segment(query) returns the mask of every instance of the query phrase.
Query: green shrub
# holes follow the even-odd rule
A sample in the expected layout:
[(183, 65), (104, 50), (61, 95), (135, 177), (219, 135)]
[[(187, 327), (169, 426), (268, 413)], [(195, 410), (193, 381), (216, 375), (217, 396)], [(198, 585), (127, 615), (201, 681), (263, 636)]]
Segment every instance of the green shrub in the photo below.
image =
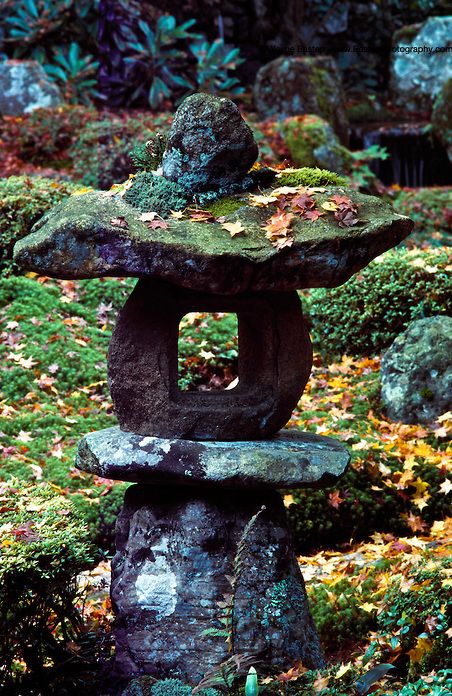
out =
[(170, 116), (163, 114), (157, 116), (137, 118), (126, 117), (122, 119), (112, 115), (101, 120), (88, 122), (82, 130), (78, 138), (69, 150), (68, 154), (72, 161), (74, 173), (85, 184), (94, 188), (109, 189), (112, 184), (125, 180), (133, 168), (130, 153), (136, 146), (149, 140), (157, 131), (164, 135), (168, 128)]
[(165, 177), (156, 175), (150, 172), (139, 172), (134, 178), (131, 187), (127, 189), (123, 197), (124, 201), (144, 212), (148, 212), (152, 211), (163, 217), (167, 217), (172, 210), (177, 211), (184, 209), (186, 207), (190, 197), (186, 190), (178, 184), (168, 180)]
[(79, 493), (74, 493), (71, 498), (75, 509), (83, 519), (89, 530), (91, 542), (99, 549), (111, 555), (115, 554), (115, 530), (116, 520), (122, 506), (126, 489), (130, 486), (128, 483), (119, 482), (114, 485), (103, 495), (94, 501)]
[(70, 165), (66, 151), (76, 140), (80, 132), (89, 121), (96, 119), (96, 111), (86, 107), (69, 105), (65, 104), (57, 108), (40, 108), (22, 116), (10, 117), (0, 122), (0, 138), (6, 149), (15, 153), (22, 159), (37, 165), (61, 167), (61, 163)]
[[(405, 495), (399, 495), (396, 488), (384, 485), (381, 480), (382, 476), (372, 459), (378, 454), (374, 451), (373, 456), (358, 469), (351, 467), (334, 487), (317, 490), (297, 490), (292, 493), (293, 502), (288, 509), (288, 516), (297, 549), (302, 552), (322, 547), (334, 547), (342, 543), (347, 543), (351, 538), (358, 540), (367, 538), (375, 531), (404, 535), (410, 532), (405, 516), (410, 514), (417, 515), (419, 511), (415, 504)], [(419, 478), (429, 484), (428, 491), (430, 495), (427, 506), (422, 510), (422, 518), (427, 524), (448, 514), (448, 501), (440, 490), (440, 485), (444, 479), (439, 469), (426, 461), (416, 466), (416, 473)], [(331, 505), (329, 495), (336, 490), (342, 502), (337, 509)], [(394, 472), (400, 469), (400, 464), (384, 460), (384, 464)]]
[(393, 203), (394, 208), (398, 213), (410, 217), (414, 222), (413, 233), (402, 243), (409, 245), (417, 244), (442, 245), (450, 245), (452, 240), (451, 230), (452, 214), (452, 187), (432, 187), (430, 188), (400, 190)]
[[(177, 679), (166, 679), (158, 681), (148, 676), (143, 676), (132, 680), (121, 696), (191, 696), (192, 692), (192, 688), (181, 681)], [(217, 690), (213, 689), (208, 689), (200, 692), (198, 696), (221, 696)]]
[(386, 640), (391, 640), (394, 650), (399, 643), (403, 655), (410, 654), (410, 674), (425, 673), (432, 669), (445, 669), (452, 663), (452, 643), (445, 632), (452, 627), (452, 595), (450, 591), (450, 574), (452, 567), (452, 559), (448, 558), (441, 563), (430, 561), (410, 570), (407, 576), (395, 576), (385, 596), (383, 610), (378, 617), (379, 634)]
[(77, 187), (71, 183), (36, 177), (18, 176), (13, 176), (6, 179), (0, 179), (0, 272), (9, 271), (16, 268), (12, 261), (12, 251), (14, 243), (29, 233), (34, 223), (50, 208), (72, 193)]
[(0, 683), (11, 684), (22, 661), (30, 671), (39, 674), (49, 663), (60, 662), (71, 655), (68, 642), (76, 639), (81, 627), (81, 618), (76, 606), (78, 595), (76, 576), (93, 562), (87, 529), (75, 512), (67, 497), (59, 494), (47, 483), (24, 484), (15, 478), (0, 484), (2, 515), (0, 530), (0, 623), (2, 627), (0, 634)]
[(410, 321), (451, 311), (452, 279), (446, 268), (448, 264), (448, 254), (443, 250), (406, 250), (400, 249), (388, 252), (378, 258), (340, 287), (314, 289), (305, 294), (306, 312), (309, 318), (314, 346), (326, 361), (332, 361), (344, 354), (359, 356), (374, 356), (386, 349)]
[(333, 584), (326, 585), (311, 582), (308, 587), (309, 604), (316, 628), (319, 634), (321, 645), (328, 652), (335, 652), (352, 646), (361, 641), (366, 639), (369, 631), (375, 628), (375, 617), (370, 613), (363, 611), (360, 607), (363, 603), (372, 599), (372, 594), (376, 585), (375, 580), (369, 575), (358, 587), (354, 585), (350, 578), (344, 578)]

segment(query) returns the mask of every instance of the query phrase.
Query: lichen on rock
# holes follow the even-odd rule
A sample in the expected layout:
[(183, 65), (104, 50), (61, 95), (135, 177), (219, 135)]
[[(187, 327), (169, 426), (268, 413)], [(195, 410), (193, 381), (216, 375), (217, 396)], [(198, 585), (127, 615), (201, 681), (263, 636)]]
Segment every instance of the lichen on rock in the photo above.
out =
[(243, 119), (237, 106), (229, 99), (199, 93), (186, 98), (176, 112), (169, 134), (167, 145), (163, 158), (163, 174), (168, 180), (177, 182), (192, 192), (205, 191), (237, 184), (242, 180), (257, 158), (258, 149), (251, 131)]

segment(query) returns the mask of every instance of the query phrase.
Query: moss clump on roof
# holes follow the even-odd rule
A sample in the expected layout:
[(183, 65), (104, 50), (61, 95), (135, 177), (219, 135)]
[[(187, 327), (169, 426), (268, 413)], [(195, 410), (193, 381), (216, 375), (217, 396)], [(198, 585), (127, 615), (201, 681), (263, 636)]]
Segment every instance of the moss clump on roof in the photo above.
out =
[(281, 173), (277, 178), (275, 182), (276, 186), (302, 186), (313, 187), (333, 185), (348, 185), (348, 180), (344, 177), (342, 177), (337, 174), (326, 169), (304, 167), (297, 169), (289, 169)]
[(229, 196), (227, 197), (221, 198), (211, 203), (204, 208), (213, 214), (212, 215), (216, 218), (224, 216), (231, 214), (235, 212), (241, 207), (246, 204), (240, 197)]
[(164, 218), (169, 215), (171, 210), (178, 211), (184, 209), (191, 199), (189, 192), (184, 188), (177, 184), (166, 179), (162, 176), (155, 175), (149, 172), (140, 172), (134, 177), (132, 185), (125, 193), (123, 197), (124, 201), (144, 212), (155, 212)]

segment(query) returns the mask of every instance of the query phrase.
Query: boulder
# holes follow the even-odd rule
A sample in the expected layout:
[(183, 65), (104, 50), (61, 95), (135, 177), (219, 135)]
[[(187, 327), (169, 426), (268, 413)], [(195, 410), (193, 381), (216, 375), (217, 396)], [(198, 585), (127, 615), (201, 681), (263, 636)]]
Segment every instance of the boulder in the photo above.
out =
[(418, 27), (407, 27), (400, 30), (394, 35), (390, 85), (395, 103), (409, 111), (424, 110), (430, 110), (444, 83), (452, 77), (452, 60), (447, 48), (449, 44), (452, 31), (452, 15), (443, 17), (431, 17)]
[(431, 120), (432, 127), (435, 134), (447, 151), (448, 157), (452, 165), (452, 78), (443, 84), (441, 90), (436, 98), (433, 109)]
[(452, 318), (444, 315), (413, 321), (402, 334), (397, 337), (382, 359), (381, 368), (381, 394), (388, 416), (393, 420), (409, 423), (429, 423), (452, 408)]
[(290, 117), (284, 120), (280, 127), (286, 145), (295, 164), (300, 167), (317, 167), (340, 173), (345, 172), (348, 150), (340, 142), (336, 134), (330, 124), (320, 117), (312, 114)]
[(252, 132), (243, 119), (237, 106), (231, 100), (202, 93), (198, 93), (186, 98), (177, 110), (170, 130), (162, 164), (164, 177), (169, 180), (175, 182), (192, 192), (216, 189), (227, 189), (231, 186), (240, 182), (257, 159), (258, 149)]
[(318, 57), (281, 57), (265, 65), (258, 71), (254, 87), (254, 100), (257, 111), (263, 119), (276, 116), (284, 118), (289, 116), (307, 114), (316, 114), (327, 120), (344, 143), (348, 144), (348, 123), (345, 111), (341, 77), (335, 61), (326, 55)]
[(19, 116), (39, 108), (50, 108), (59, 106), (62, 102), (61, 94), (57, 86), (50, 81), (41, 65), (37, 61), (29, 60), (7, 60), (0, 64), (0, 114), (6, 115)]

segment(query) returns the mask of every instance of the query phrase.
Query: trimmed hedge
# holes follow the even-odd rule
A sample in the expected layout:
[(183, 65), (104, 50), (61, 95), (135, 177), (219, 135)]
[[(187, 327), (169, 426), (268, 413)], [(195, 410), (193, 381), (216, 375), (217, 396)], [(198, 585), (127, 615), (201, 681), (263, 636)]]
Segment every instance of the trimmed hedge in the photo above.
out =
[(403, 248), (387, 252), (375, 260), (339, 288), (318, 288), (304, 293), (304, 302), (315, 350), (321, 354), (323, 359), (332, 362), (344, 354), (356, 356), (375, 356), (387, 349), (408, 323), (414, 320), (452, 311), (452, 282), (447, 251), (443, 249), (409, 250)]

